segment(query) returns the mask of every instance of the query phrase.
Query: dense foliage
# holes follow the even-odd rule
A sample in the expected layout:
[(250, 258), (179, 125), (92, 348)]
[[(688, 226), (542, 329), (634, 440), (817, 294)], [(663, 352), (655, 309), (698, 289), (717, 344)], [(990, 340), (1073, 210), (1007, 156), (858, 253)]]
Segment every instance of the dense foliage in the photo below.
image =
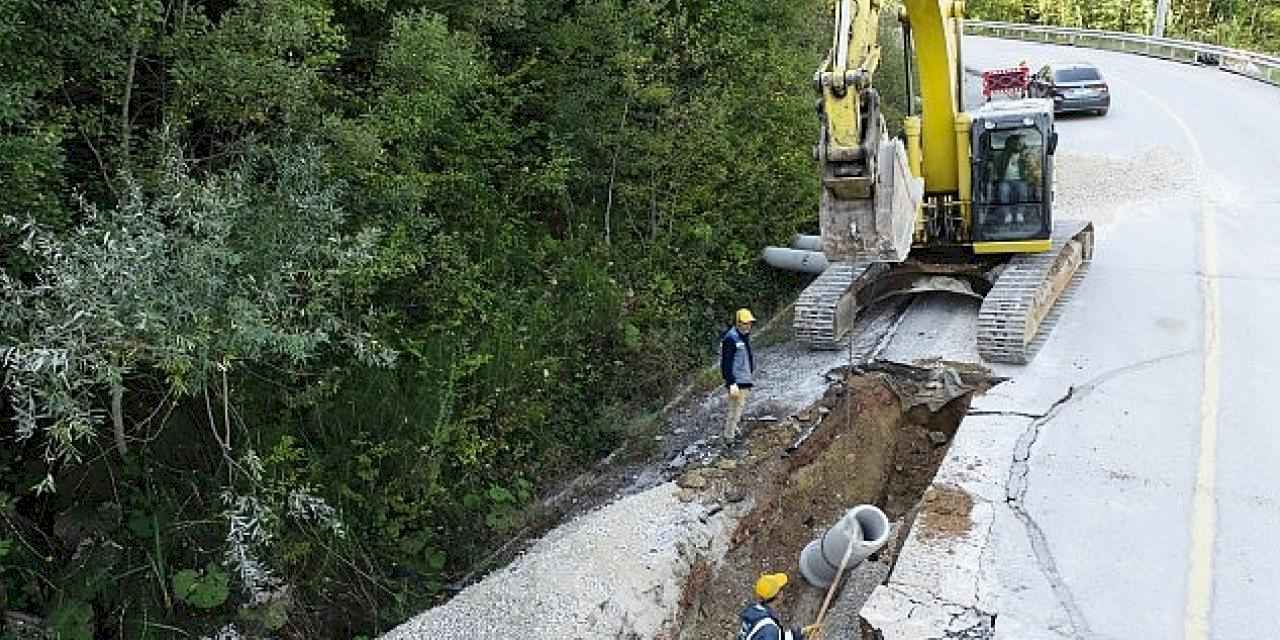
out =
[[(0, 565), (0, 624), (35, 620), (65, 638), (202, 637), (234, 626), (241, 635), (311, 638), (373, 634), (443, 597), (445, 587), (522, 527), (524, 510), (541, 488), (617, 446), (629, 424), (707, 358), (730, 310), (746, 304), (766, 313), (800, 284), (759, 264), (758, 249), (814, 224), (816, 179), (809, 153), (816, 127), (808, 81), (829, 40), (824, 0), (501, 0), (492, 3), (356, 0), (0, 0)], [(1171, 34), (1275, 51), (1280, 31), (1276, 2), (1175, 1)], [(1151, 2), (985, 0), (972, 6), (983, 17), (1143, 31), (1150, 27)], [(903, 104), (897, 41), (886, 37), (883, 91), (892, 127)]]
[[(1280, 55), (1280, 0), (1170, 0), (1166, 36)], [(1151, 34), (1158, 0), (972, 0), (969, 4), (971, 15), (984, 19)]]
[(41, 620), (66, 638), (200, 637), (234, 623), (242, 633), (314, 638), (372, 633), (424, 607), (481, 556), (520, 528), (522, 510), (546, 482), (607, 451), (626, 435), (627, 417), (645, 410), (708, 356), (730, 310), (746, 304), (766, 312), (799, 284), (758, 264), (758, 249), (813, 223), (816, 194), (810, 147), (816, 127), (808, 80), (828, 41), (822, 3), (787, 0), (503, 0), (489, 4), (405, 0), (0, 0), (0, 353), (4, 358), (0, 472), (0, 613)]

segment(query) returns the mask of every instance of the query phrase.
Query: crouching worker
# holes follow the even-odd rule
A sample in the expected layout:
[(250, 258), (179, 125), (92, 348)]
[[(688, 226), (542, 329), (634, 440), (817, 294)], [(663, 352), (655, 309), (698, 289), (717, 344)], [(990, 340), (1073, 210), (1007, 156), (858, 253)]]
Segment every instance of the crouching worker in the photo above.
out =
[(755, 595), (758, 601), (745, 608), (741, 614), (741, 623), (736, 640), (804, 640), (807, 635), (811, 637), (816, 628), (812, 626), (801, 629), (794, 627), (787, 629), (771, 605), (788, 581), (786, 573), (774, 573), (761, 575), (755, 585)]

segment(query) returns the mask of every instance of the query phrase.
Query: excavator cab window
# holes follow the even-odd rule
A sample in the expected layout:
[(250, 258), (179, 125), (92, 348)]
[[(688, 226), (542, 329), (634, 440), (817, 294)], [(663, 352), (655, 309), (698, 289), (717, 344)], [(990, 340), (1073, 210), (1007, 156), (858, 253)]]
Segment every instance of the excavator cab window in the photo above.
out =
[(1047, 221), (1045, 166), (1051, 143), (1037, 127), (1020, 127), (1011, 129), (995, 129), (984, 132), (979, 139), (979, 155), (974, 178), (973, 203), (975, 241), (1014, 241), (1046, 237)]

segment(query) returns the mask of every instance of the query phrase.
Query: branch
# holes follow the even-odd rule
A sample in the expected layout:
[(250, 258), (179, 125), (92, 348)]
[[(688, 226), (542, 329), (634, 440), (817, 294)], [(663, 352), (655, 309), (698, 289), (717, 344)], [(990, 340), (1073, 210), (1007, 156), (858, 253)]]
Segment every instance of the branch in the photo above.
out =
[(227, 379), (227, 365), (221, 362), (219, 366), (222, 375), (223, 393), (224, 425), (224, 447), (228, 455), (230, 454), (231, 440), (231, 425), (229, 405), (229, 393)]
[[(103, 160), (101, 155), (87, 134), (76, 119), (76, 129), (88, 146), (98, 165), (105, 184), (107, 188), (112, 194), (114, 198), (119, 199), (119, 194), (111, 180), (107, 167)], [(68, 106), (74, 113), (76, 105), (67, 91), (65, 85), (60, 88)]]
[(212, 435), (222, 451), (224, 458), (229, 458), (229, 449), (227, 444), (220, 435), (217, 428), (217, 422), (214, 416), (209, 396), (208, 387), (207, 383), (203, 387), (203, 392), (207, 416)]

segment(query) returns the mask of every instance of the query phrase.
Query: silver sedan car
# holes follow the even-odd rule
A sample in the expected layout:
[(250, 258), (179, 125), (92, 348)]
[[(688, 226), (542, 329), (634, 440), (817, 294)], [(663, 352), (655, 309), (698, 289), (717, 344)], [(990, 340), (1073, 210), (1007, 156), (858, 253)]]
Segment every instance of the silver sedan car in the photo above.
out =
[(1029, 89), (1031, 96), (1052, 99), (1055, 106), (1055, 113), (1082, 112), (1091, 112), (1106, 116), (1111, 104), (1110, 88), (1100, 72), (1094, 65), (1086, 63), (1073, 63), (1071, 64), (1051, 64), (1044, 67), (1031, 78)]

